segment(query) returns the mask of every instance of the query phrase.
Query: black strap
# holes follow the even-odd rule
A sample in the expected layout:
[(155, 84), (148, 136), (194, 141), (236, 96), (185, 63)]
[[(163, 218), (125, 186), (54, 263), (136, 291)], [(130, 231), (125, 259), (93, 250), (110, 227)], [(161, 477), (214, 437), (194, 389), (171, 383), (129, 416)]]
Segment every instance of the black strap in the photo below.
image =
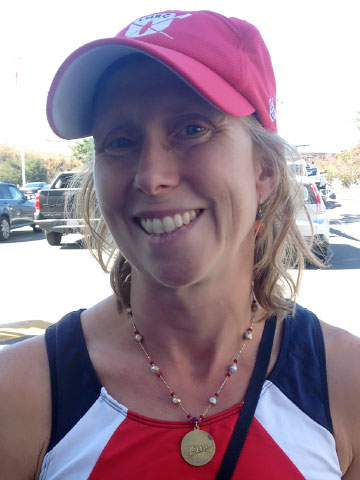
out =
[(276, 316), (274, 315), (267, 319), (265, 325), (254, 369), (244, 403), (236, 424), (226, 452), (215, 480), (230, 480), (233, 474), (247, 436), (256, 408), (264, 381), (265, 381), (271, 354), (276, 324)]

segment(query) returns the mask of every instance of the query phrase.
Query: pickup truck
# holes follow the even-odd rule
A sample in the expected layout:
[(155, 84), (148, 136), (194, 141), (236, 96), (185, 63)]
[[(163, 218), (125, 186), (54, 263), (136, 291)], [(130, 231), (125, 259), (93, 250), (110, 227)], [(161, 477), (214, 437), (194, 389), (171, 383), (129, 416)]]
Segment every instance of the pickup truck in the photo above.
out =
[(73, 175), (78, 172), (62, 172), (53, 181), (48, 188), (40, 191), (35, 198), (35, 215), (34, 220), (37, 227), (45, 231), (45, 235), (47, 240), (50, 245), (60, 245), (62, 236), (71, 233), (81, 232), (84, 227), (84, 222), (80, 219), (71, 218), (65, 214), (65, 195), (72, 190), (77, 190), (70, 187)]

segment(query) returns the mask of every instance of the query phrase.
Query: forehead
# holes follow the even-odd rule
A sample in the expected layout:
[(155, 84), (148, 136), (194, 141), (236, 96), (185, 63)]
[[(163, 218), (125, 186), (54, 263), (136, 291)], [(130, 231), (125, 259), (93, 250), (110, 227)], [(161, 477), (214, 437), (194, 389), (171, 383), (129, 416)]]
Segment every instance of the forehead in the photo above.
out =
[(171, 96), (200, 105), (207, 109), (219, 111), (206, 100), (202, 97), (189, 85), (175, 73), (159, 62), (143, 55), (137, 55), (133, 60), (129, 60), (111, 67), (102, 77), (97, 88), (94, 100), (94, 112), (105, 109), (112, 106), (117, 99), (125, 103), (143, 101), (150, 99), (155, 96), (158, 98), (165, 98)]

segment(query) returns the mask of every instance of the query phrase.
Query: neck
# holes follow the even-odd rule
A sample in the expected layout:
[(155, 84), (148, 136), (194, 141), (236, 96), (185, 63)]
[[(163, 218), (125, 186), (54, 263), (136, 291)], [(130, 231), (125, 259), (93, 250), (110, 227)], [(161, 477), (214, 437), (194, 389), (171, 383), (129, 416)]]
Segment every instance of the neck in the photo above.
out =
[(236, 282), (229, 276), (220, 283), (212, 284), (208, 282), (181, 289), (172, 289), (150, 284), (135, 273), (132, 277), (131, 301), (134, 321), (138, 329), (145, 337), (149, 351), (153, 356), (168, 363), (181, 363), (184, 369), (188, 365), (193, 371), (196, 364), (199, 370), (202, 364), (206, 372), (210, 375), (209, 365), (223, 364), (224, 360), (238, 351), (242, 342), (242, 335), (250, 325), (252, 317), (251, 306), (252, 299), (251, 276), (237, 275)]

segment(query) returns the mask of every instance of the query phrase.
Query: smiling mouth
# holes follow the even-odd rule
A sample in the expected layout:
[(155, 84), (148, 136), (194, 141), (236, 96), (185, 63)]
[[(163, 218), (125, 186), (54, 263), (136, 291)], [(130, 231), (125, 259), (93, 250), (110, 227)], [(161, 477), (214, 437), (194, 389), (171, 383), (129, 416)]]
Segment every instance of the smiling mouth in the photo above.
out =
[(182, 213), (178, 213), (172, 216), (166, 216), (162, 218), (143, 218), (135, 217), (135, 222), (140, 226), (143, 231), (149, 235), (153, 235), (157, 236), (166, 235), (170, 234), (177, 230), (178, 230), (196, 220), (196, 218), (204, 211), (201, 209), (193, 209)]

